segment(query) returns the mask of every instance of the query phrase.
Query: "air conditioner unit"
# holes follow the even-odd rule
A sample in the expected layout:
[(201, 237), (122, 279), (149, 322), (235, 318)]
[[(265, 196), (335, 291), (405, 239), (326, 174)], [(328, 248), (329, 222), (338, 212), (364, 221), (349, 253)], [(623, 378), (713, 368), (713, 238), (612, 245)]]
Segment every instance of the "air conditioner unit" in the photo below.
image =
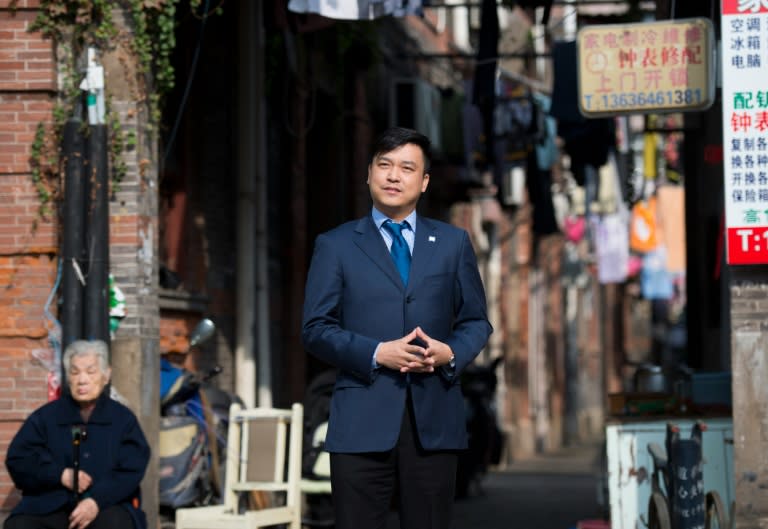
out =
[(394, 79), (390, 85), (389, 126), (400, 126), (414, 129), (424, 134), (430, 139), (435, 152), (441, 152), (441, 93), (437, 87), (421, 79)]

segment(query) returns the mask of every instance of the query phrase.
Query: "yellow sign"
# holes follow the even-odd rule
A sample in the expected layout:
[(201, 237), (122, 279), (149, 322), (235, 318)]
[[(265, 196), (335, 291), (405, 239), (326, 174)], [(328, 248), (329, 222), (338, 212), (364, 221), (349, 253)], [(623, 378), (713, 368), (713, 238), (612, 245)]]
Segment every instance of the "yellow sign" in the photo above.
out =
[(715, 93), (714, 31), (710, 20), (703, 18), (686, 19), (634, 24), (586, 26), (577, 35), (579, 108), (586, 117), (606, 116), (629, 113), (647, 113), (704, 110), (714, 102)]

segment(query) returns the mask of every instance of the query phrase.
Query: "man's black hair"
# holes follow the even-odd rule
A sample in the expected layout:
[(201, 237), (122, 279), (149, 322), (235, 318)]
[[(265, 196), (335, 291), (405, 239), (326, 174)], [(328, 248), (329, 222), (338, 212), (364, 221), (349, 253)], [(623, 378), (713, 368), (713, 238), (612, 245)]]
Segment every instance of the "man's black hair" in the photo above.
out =
[(414, 144), (420, 147), (423, 153), (424, 159), (424, 169), (425, 173), (429, 171), (431, 163), (431, 143), (428, 137), (412, 129), (401, 127), (391, 127), (378, 136), (373, 145), (373, 153), (371, 159), (371, 163), (380, 155), (396, 149), (406, 144)]

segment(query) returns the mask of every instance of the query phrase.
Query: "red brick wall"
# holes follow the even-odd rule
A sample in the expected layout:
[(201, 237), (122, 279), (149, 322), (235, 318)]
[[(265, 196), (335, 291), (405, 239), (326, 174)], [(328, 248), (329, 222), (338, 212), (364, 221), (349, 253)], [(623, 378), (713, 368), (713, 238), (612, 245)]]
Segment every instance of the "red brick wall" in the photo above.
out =
[[(35, 254), (29, 253), (10, 255), (4, 253), (0, 258), (0, 372), (4, 378), (0, 388), (0, 454), (5, 454), (7, 446), (23, 420), (31, 411), (47, 401), (47, 369), (44, 363), (45, 354), (51, 354), (47, 338), (49, 325), (45, 317), (44, 308), (56, 278), (56, 256), (51, 254)], [(15, 503), (16, 495), (10, 495), (12, 484), (4, 468), (0, 466), (0, 515)], [(0, 181), (4, 180), (5, 176), (0, 176)]]
[[(26, 30), (36, 15), (37, 1), (19, 0), (11, 11), (8, 0), (0, 0), (0, 205), (0, 340), (0, 369), (3, 379), (0, 389), (0, 454), (4, 455), (11, 439), (24, 419), (31, 411), (47, 401), (47, 368), (41, 358), (50, 352), (44, 308), (56, 278), (56, 256), (58, 244), (53, 219), (38, 219), (39, 200), (31, 180), (30, 155), (36, 129), (40, 122), (50, 123), (56, 75), (52, 43)], [(19, 500), (3, 464), (0, 468), (0, 519)], [(37, 229), (33, 230), (33, 223), (37, 219)], [(51, 309), (55, 314), (55, 302)]]
[(9, 2), (0, 1), (0, 41), (2, 45), (0, 55), (0, 90), (20, 90), (24, 91), (37, 90), (53, 90), (57, 87), (54, 66), (54, 59), (51, 42), (42, 39), (39, 33), (31, 33), (26, 31), (38, 12), (33, 9), (22, 9), (26, 6), (34, 3), (19, 1), (15, 10), (4, 9)]

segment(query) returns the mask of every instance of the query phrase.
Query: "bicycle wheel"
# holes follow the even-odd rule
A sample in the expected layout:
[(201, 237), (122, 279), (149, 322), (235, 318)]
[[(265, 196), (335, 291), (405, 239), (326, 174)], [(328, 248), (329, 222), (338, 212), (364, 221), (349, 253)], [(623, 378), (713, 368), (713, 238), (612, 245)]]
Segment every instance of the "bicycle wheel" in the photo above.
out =
[(648, 514), (648, 529), (671, 529), (671, 524), (668, 503), (664, 495), (659, 492), (653, 492), (649, 501)]
[(705, 529), (728, 529), (729, 526), (726, 511), (718, 492), (716, 491), (709, 491), (706, 495)]

